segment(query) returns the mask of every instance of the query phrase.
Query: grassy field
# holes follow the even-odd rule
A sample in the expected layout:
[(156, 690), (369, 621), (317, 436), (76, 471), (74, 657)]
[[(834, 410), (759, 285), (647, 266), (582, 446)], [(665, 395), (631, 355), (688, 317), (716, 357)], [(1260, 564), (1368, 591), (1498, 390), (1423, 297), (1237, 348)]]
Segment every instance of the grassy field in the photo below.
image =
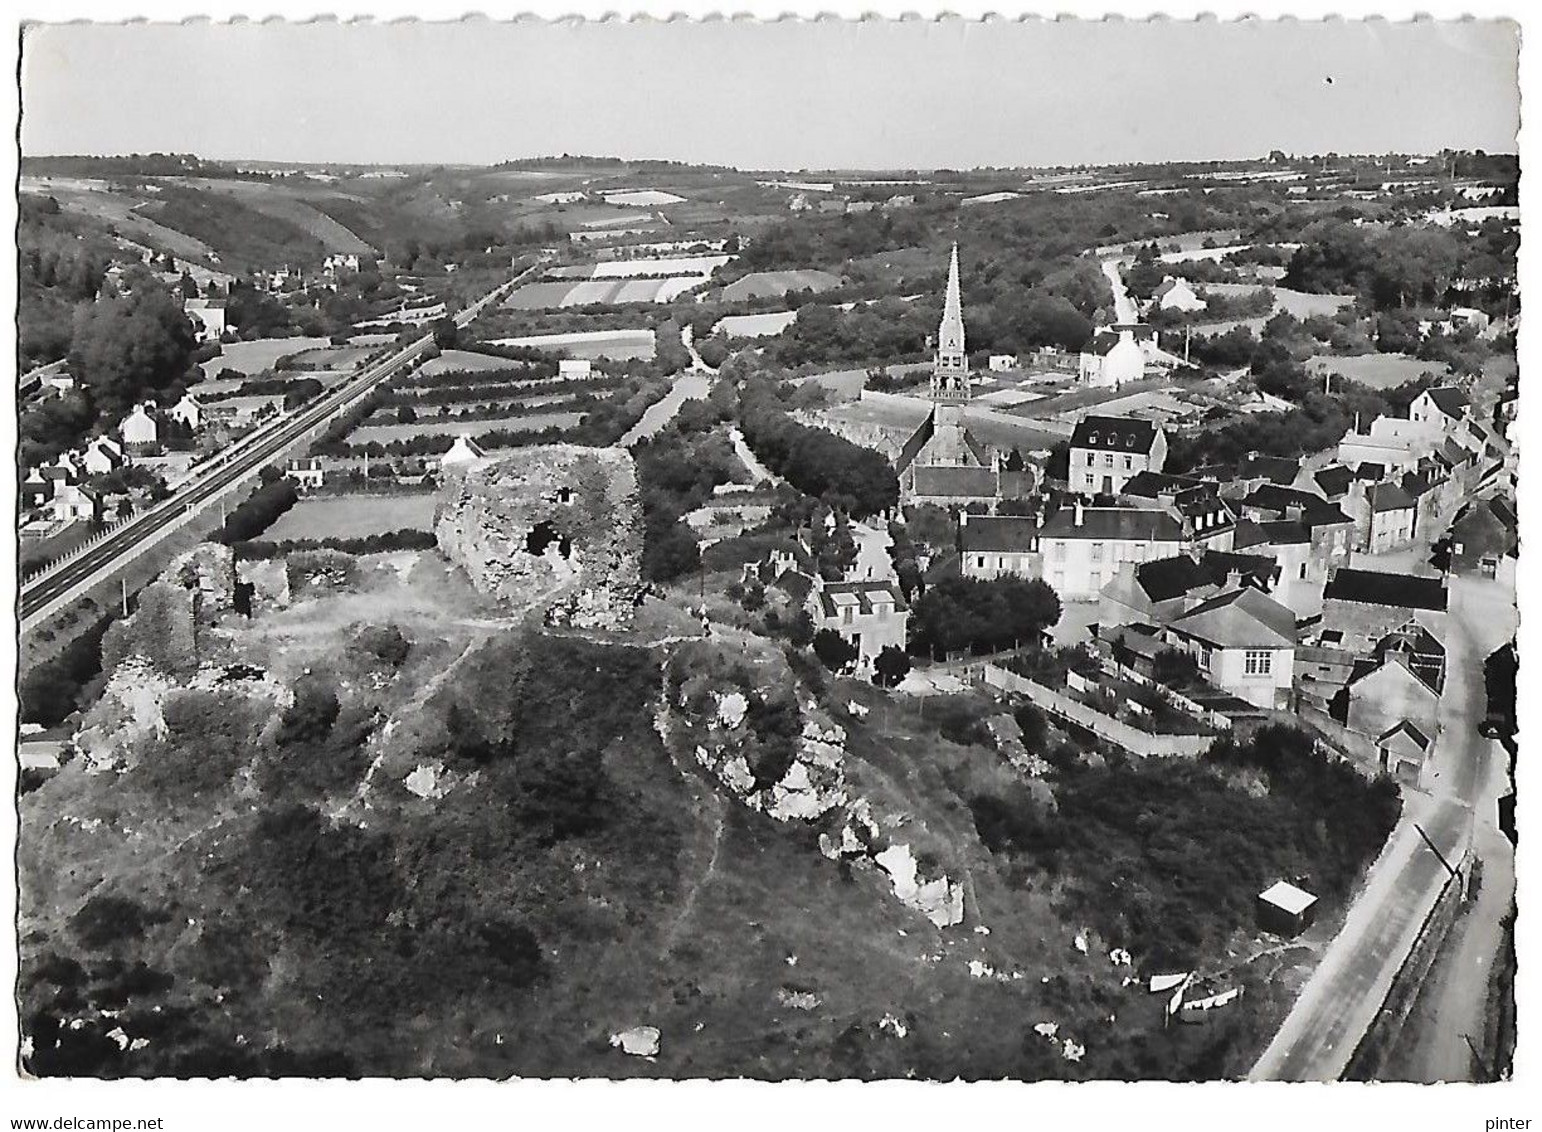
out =
[(752, 298), (779, 297), (790, 292), (810, 291), (821, 292), (829, 290), (840, 285), (841, 279), (832, 273), (817, 270), (783, 271), (760, 272), (747, 275), (724, 288), (723, 297), (724, 301), (738, 301)]
[(403, 495), (349, 495), (302, 499), (261, 536), (268, 541), (334, 538), (358, 538), (401, 530), (431, 530), (436, 496), (432, 493)]
[(654, 357), (656, 348), (654, 331), (646, 329), (631, 330), (610, 330), (523, 336), (491, 340), (489, 345), (508, 346), (524, 346), (548, 350), (559, 350), (574, 358), (595, 360), (603, 357), (619, 361), (636, 358), (646, 360)]
[(478, 372), (509, 368), (518, 364), (507, 359), (465, 350), (445, 350), (439, 356), (424, 363), (419, 372), (428, 376), (456, 372)]
[(351, 370), (373, 351), (374, 347), (359, 345), (340, 347), (326, 347), (302, 350), (291, 356), (288, 366), (291, 371), (329, 371), (334, 372)]
[(256, 212), (293, 225), (320, 242), (331, 252), (373, 255), (377, 250), (337, 220), (320, 211), (289, 187), (259, 181), (191, 179), (185, 183), (193, 187), (230, 196)]
[(1392, 388), (1427, 374), (1441, 375), (1447, 368), (1439, 363), (1428, 362), (1398, 354), (1367, 354), (1358, 356), (1315, 355), (1307, 361), (1308, 371), (1314, 374), (1329, 372), (1340, 375), (1376, 389)]
[(550, 427), (569, 428), (579, 423), (585, 414), (576, 412), (552, 412), (497, 419), (477, 420), (430, 419), (411, 424), (364, 425), (349, 435), (349, 443), (360, 444), (375, 442), (384, 444), (421, 436), (450, 435), (474, 435), (495, 431), (539, 431)]
[(225, 344), (220, 355), (200, 364), (205, 376), (212, 377), (226, 368), (249, 376), (269, 370), (279, 358), (296, 353), (324, 348), (329, 344), (327, 339), (316, 337), (290, 337), (261, 339)]
[(724, 317), (714, 328), (714, 332), (720, 332), (729, 338), (749, 338), (773, 336), (781, 333), (795, 321), (797, 314), (796, 310)]

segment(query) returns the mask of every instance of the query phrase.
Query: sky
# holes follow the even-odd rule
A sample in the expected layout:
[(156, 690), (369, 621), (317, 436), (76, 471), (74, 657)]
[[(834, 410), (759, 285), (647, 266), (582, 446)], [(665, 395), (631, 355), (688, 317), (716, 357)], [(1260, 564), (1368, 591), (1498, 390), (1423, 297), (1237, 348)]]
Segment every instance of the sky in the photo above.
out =
[(760, 169), (926, 169), (1232, 159), (1268, 154), (1431, 152), (1448, 147), (1513, 153), (1519, 118), (1516, 27), (1506, 22), (1002, 21), (561, 22), (35, 25), (23, 39), (21, 151), (26, 155), (191, 152), (204, 158), (302, 162), (479, 164), (561, 153), (679, 160)]

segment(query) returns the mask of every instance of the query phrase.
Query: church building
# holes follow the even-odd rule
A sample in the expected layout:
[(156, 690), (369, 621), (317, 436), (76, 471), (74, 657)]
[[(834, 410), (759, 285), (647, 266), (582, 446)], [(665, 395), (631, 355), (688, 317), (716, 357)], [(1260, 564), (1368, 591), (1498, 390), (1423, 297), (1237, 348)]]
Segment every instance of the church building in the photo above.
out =
[(965, 415), (972, 393), (960, 288), (957, 244), (952, 249), (942, 317), (939, 326), (929, 388), (930, 412), (906, 443), (895, 462), (905, 501), (946, 506), (979, 503), (993, 505), (999, 498), (1031, 494), (1032, 472), (1004, 470), (996, 453), (969, 431)]

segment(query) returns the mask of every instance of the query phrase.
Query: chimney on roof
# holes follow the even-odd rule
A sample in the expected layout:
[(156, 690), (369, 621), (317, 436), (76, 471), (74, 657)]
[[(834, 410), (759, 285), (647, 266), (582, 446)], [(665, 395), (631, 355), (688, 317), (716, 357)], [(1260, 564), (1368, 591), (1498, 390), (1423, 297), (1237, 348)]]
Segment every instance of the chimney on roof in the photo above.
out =
[(1226, 587), (1228, 590), (1237, 589), (1241, 589), (1243, 585), (1243, 576), (1241, 571), (1238, 567), (1233, 567), (1228, 570), (1226, 577)]
[(1084, 505), (1078, 497), (1074, 504), (1074, 524), (1077, 528), (1084, 526), (1085, 510)]

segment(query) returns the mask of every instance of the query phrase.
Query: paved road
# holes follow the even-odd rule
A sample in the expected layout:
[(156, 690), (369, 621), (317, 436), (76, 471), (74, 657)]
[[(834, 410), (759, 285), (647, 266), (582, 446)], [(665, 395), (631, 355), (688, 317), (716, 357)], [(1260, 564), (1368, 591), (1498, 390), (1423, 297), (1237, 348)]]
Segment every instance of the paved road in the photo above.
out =
[[(139, 554), (177, 529), (204, 505), (235, 488), (243, 479), (356, 403), (371, 390), (416, 360), (432, 343), (432, 335), (426, 335), (370, 367), (315, 402), (280, 418), (250, 435), (183, 484), (173, 495), (87, 549), (26, 583), (20, 594), (21, 627), (24, 633), (72, 599), (104, 581)], [(466, 326), (492, 301), (523, 281), (528, 271), (497, 288), (455, 316), (456, 325)]]
[[(1281, 1028), (1249, 1075), (1256, 1080), (1334, 1080), (1340, 1078), (1354, 1049), (1379, 1008), (1447, 874), (1443, 865), (1422, 841), (1417, 824), (1451, 861), (1472, 841), (1480, 854), (1495, 848), (1491, 828), (1497, 820), (1496, 799), (1502, 790), (1504, 761), (1498, 744), (1481, 737), (1476, 730), (1486, 708), (1483, 660), (1515, 631), (1514, 593), (1495, 581), (1455, 577), (1451, 580), (1446, 635), (1448, 672), (1440, 707), (1441, 728), (1426, 779), (1429, 793), (1406, 791), (1403, 816), (1335, 938)], [(1504, 869), (1494, 869), (1496, 885), (1504, 883)]]
[(1128, 291), (1120, 274), (1119, 260), (1112, 258), (1101, 260), (1101, 268), (1110, 285), (1117, 322), (1121, 324), (1133, 324), (1139, 321), (1138, 313), (1135, 304)]

